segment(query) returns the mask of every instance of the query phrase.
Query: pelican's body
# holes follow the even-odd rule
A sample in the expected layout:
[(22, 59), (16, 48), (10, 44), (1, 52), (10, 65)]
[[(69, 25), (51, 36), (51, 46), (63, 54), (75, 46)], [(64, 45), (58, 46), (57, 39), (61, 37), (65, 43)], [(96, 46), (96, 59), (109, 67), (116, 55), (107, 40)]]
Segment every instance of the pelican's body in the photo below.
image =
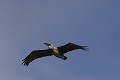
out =
[(52, 52), (51, 53), (55, 56), (64, 60), (68, 58), (66, 57), (61, 53), (59, 51), (57, 47), (53, 46), (54, 45), (47, 43), (43, 43), (48, 46), (48, 48), (52, 50)]
[(31, 62), (35, 59), (47, 56), (52, 56), (53, 55), (64, 60), (68, 59), (66, 58), (68, 57), (64, 56), (64, 54), (70, 51), (77, 49), (87, 50), (88, 49), (87, 46), (80, 46), (73, 43), (69, 43), (65, 45), (58, 47), (52, 46), (54, 45), (47, 43), (43, 43), (48, 46), (48, 49), (42, 50), (35, 50), (30, 53), (26, 58), (22, 60), (23, 62), (21, 63), (28, 66), (30, 62)]

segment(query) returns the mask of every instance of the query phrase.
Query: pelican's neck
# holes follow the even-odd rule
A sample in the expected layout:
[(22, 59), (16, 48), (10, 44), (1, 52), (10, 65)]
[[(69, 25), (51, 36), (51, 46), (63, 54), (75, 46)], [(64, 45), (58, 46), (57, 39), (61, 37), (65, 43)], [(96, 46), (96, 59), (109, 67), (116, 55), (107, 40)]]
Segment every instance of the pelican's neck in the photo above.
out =
[(52, 44), (48, 46), (49, 49), (53, 49), (54, 47)]

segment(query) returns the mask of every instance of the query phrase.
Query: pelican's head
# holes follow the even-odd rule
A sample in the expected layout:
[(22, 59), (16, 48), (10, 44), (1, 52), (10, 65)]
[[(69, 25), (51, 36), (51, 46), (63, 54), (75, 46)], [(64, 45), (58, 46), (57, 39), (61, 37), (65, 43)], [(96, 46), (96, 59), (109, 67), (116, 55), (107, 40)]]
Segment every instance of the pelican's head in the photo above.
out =
[(53, 45), (49, 43), (45, 42), (43, 43), (48, 46), (49, 49), (52, 49), (53, 47)]

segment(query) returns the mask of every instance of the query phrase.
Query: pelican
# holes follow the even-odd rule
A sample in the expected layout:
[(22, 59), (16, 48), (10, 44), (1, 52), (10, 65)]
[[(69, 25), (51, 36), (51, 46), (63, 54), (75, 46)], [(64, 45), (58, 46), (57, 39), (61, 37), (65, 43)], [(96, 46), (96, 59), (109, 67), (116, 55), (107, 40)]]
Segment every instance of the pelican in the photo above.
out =
[(58, 58), (62, 58), (60, 59), (66, 60), (67, 58), (64, 54), (70, 51), (80, 49), (85, 51), (88, 50), (88, 46), (83, 46), (77, 45), (73, 43), (69, 43), (62, 46), (56, 47), (49, 43), (45, 42), (44, 44), (48, 46), (48, 49), (42, 50), (33, 50), (26, 58), (21, 61), (23, 61), (22, 64), (26, 66), (28, 66), (30, 62), (31, 62), (36, 59), (48, 56), (52, 56), (53, 55), (57, 57)]

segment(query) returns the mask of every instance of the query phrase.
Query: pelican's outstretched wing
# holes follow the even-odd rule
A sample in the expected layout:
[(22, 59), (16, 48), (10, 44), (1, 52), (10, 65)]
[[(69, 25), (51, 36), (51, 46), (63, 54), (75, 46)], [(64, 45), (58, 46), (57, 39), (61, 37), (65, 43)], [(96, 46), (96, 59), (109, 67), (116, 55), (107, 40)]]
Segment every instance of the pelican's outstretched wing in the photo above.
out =
[(59, 51), (59, 52), (64, 54), (70, 51), (78, 49), (81, 49), (85, 51), (88, 49), (87, 46), (83, 46), (77, 45), (73, 43), (68, 43), (68, 44), (58, 47), (57, 47)]
[(51, 56), (52, 54), (51, 53), (51, 49), (47, 49), (45, 50), (36, 50), (31, 52), (26, 58), (21, 61), (23, 61), (22, 64), (28, 66), (30, 62), (31, 62), (36, 59), (39, 58), (47, 56)]

